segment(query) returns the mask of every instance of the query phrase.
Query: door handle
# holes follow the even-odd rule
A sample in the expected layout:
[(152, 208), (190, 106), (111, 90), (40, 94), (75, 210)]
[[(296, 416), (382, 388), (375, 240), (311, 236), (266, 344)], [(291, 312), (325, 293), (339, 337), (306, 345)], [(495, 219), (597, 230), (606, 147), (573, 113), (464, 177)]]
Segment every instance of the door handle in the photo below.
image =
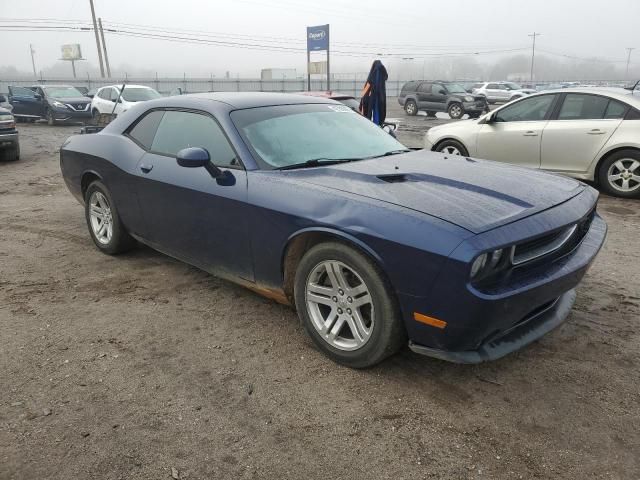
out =
[(144, 173), (148, 173), (153, 169), (153, 165), (151, 164), (141, 164), (140, 166), (140, 170)]
[(592, 135), (601, 135), (606, 133), (606, 132), (599, 129), (593, 129), (588, 132), (587, 133), (587, 134)]
[(534, 131), (528, 131), (524, 133), (523, 136), (538, 136), (538, 133)]

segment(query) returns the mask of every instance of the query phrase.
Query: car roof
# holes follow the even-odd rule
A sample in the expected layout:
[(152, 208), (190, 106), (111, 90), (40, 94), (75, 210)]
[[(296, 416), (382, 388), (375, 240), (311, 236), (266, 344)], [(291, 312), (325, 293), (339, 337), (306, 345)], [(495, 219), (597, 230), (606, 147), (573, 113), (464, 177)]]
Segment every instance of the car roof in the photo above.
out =
[(249, 108), (278, 105), (302, 104), (317, 103), (335, 103), (333, 100), (322, 97), (316, 97), (307, 95), (265, 92), (208, 92), (206, 93), (198, 93), (183, 95), (179, 97), (216, 101), (224, 103), (235, 108)]
[(594, 94), (606, 96), (630, 104), (636, 108), (640, 108), (640, 91), (631, 92), (622, 88), (610, 87), (569, 87), (571, 88), (554, 89), (546, 90), (534, 95), (540, 95), (558, 93), (575, 93)]

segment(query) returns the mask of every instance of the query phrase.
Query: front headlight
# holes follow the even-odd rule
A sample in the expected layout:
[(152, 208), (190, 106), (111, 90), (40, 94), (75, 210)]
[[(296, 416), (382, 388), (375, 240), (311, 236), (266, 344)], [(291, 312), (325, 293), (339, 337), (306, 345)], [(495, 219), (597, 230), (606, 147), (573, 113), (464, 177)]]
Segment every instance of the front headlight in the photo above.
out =
[(470, 96), (465, 96), (463, 101), (470, 102), (474, 101), (474, 98)]
[(470, 277), (473, 282), (490, 276), (506, 267), (509, 261), (507, 253), (513, 248), (509, 247), (504, 249), (499, 249), (489, 252), (483, 253), (477, 257), (472, 264), (471, 268)]
[(58, 101), (55, 100), (51, 102), (53, 106), (60, 108), (66, 108), (66, 105)]
[(14, 119), (15, 118), (11, 115), (5, 114), (0, 114), (0, 122), (13, 121)]

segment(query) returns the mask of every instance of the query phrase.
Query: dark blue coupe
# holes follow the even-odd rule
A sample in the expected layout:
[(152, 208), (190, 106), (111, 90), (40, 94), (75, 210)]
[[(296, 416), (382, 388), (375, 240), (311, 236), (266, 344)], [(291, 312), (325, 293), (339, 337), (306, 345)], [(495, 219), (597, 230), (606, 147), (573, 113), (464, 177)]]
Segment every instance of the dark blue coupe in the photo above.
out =
[(406, 343), (416, 352), (455, 362), (475, 363), (498, 358), (539, 338), (564, 321), (573, 305), (576, 287), (605, 241), (606, 225), (596, 211), (598, 192), (576, 180), (502, 164), (408, 149), (372, 123), (337, 102), (326, 99), (282, 94), (219, 93), (178, 96), (145, 102), (135, 106), (98, 133), (70, 137), (60, 150), (62, 173), (71, 192), (84, 204), (89, 233), (98, 248), (109, 255), (124, 252), (138, 241), (219, 276), (238, 282), (264, 295), (295, 306), (306, 329), (319, 348), (336, 361), (352, 367), (369, 367), (394, 353)]

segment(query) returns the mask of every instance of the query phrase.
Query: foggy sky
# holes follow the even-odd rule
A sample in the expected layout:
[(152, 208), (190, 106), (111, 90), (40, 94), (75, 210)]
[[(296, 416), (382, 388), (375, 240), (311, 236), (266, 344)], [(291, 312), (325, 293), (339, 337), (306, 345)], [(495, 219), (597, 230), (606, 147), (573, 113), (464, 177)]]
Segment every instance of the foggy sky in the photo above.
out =
[[(166, 2), (155, 0), (94, 0), (97, 15), (106, 21), (210, 32), (247, 35), (247, 41), (268, 43), (263, 37), (300, 38), (300, 44), (290, 44), (304, 48), (305, 26), (330, 23), (333, 50), (360, 50), (358, 45), (333, 47), (333, 43), (384, 44), (389, 52), (410, 53), (412, 60), (382, 57), (393, 77), (393, 70), (407, 69), (420, 77), (423, 64), (420, 54), (438, 52), (460, 52), (531, 47), (531, 39), (527, 36), (534, 31), (543, 33), (536, 42), (541, 61), (576, 62), (559, 56), (547, 56), (542, 51), (609, 60), (622, 71), (626, 57), (625, 47), (638, 47), (632, 60), (632, 71), (640, 70), (640, 0), (538, 0), (532, 1), (490, 0), (352, 0), (348, 2), (333, 0), (318, 2), (289, 0), (185, 0)], [(180, 75), (221, 77), (229, 70), (232, 76), (257, 77), (261, 68), (296, 68), (299, 73), (305, 72), (306, 54), (247, 50), (219, 46), (183, 44), (157, 40), (123, 37), (107, 33), (107, 43), (112, 69), (170, 76)], [(98, 64), (94, 32), (8, 32), (0, 29), (0, 67), (11, 66), (27, 74), (32, 71), (28, 44), (35, 46), (37, 70), (49, 69), (60, 58), (60, 44), (80, 43), (85, 61), (79, 70), (96, 68)], [(89, 0), (20, 0), (1, 10), (0, 18), (29, 18), (91, 21)], [(364, 72), (376, 55), (372, 52), (363, 58), (332, 55), (332, 71), (337, 72)], [(505, 53), (461, 58), (477, 63), (495, 64)], [(518, 52), (524, 69), (530, 52)], [(450, 57), (435, 60), (452, 62)]]

